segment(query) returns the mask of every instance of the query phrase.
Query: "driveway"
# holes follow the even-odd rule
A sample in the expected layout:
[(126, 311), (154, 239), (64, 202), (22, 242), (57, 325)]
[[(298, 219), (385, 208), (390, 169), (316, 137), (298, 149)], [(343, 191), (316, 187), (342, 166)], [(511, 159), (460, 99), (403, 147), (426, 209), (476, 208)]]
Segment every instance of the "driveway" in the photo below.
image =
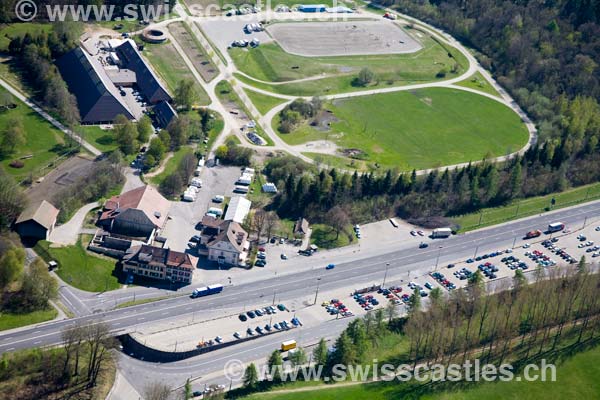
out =
[(83, 225), (86, 215), (93, 209), (99, 206), (99, 202), (94, 202), (86, 205), (79, 209), (71, 219), (66, 223), (55, 228), (51, 233), (49, 237), (49, 241), (55, 243), (66, 245), (71, 245), (76, 244), (78, 237)]

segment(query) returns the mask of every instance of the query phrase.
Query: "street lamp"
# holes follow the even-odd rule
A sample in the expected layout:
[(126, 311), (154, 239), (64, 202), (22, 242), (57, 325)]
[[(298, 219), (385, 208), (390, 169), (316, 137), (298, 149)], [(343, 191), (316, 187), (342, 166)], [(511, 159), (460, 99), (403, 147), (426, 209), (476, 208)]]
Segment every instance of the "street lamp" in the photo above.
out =
[(316, 289), (315, 298), (313, 304), (314, 305), (316, 304), (317, 300), (317, 298), (319, 290), (319, 286), (321, 278), (322, 277), (318, 277), (317, 280), (317, 285)]
[(443, 248), (443, 246), (439, 246), (439, 249), (438, 254), (436, 260), (435, 270), (437, 271), (439, 263), (439, 260), (441, 255), (441, 251)]
[(388, 270), (390, 263), (388, 263), (390, 262), (386, 263), (386, 267), (384, 277), (381, 288), (385, 288), (385, 283), (387, 276)]

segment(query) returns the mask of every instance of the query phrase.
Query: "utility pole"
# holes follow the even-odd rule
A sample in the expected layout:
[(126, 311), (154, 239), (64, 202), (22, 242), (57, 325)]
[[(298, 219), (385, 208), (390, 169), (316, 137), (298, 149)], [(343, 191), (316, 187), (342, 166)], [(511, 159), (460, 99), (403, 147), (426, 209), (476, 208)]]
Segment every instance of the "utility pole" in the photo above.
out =
[(385, 288), (385, 282), (387, 277), (388, 271), (388, 270), (390, 263), (386, 263), (386, 267), (384, 277), (381, 288)]
[(439, 249), (438, 254), (436, 260), (435, 270), (437, 271), (439, 263), (440, 255), (441, 257), (441, 252), (443, 248), (442, 246), (439, 246)]
[(516, 236), (515, 236), (512, 247), (514, 249), (516, 245), (516, 242), (518, 237)]
[(319, 278), (321, 277), (317, 278), (317, 286), (316, 290), (315, 297), (313, 304), (314, 305), (316, 304), (317, 300), (317, 298), (319, 290), (319, 286), (321, 278)]
[(274, 290), (272, 305), (273, 305), (275, 304), (276, 290)]
[(475, 250), (475, 252), (473, 258), (476, 258), (478, 252), (479, 246), (478, 244)]
[(586, 227), (584, 226), (586, 226), (588, 217), (586, 216), (584, 220), (584, 222), (582, 228), (582, 229)]

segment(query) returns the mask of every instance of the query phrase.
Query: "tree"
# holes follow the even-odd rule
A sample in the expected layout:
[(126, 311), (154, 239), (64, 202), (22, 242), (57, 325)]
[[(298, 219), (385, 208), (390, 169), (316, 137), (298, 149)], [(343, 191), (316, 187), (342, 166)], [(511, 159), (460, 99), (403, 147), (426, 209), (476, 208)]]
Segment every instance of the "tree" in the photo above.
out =
[(137, 140), (141, 143), (146, 143), (149, 139), (153, 131), (152, 122), (148, 116), (144, 114), (140, 119), (137, 124), (137, 129), (138, 133)]
[(22, 146), (26, 143), (26, 136), (24, 126), (21, 118), (10, 118), (6, 125), (6, 127), (0, 143), (0, 153), (3, 155), (7, 155), (11, 154), (18, 148)]
[(184, 185), (184, 183), (179, 173), (175, 172), (175, 173), (168, 175), (160, 184), (159, 188), (160, 192), (167, 196), (173, 196), (179, 192), (180, 192)]
[(372, 82), (375, 80), (375, 75), (369, 68), (365, 67), (359, 71), (357, 78), (357, 82), (359, 86), (367, 86)]
[(184, 386), (184, 391), (183, 396), (184, 394), (184, 400), (187, 400), (192, 399), (193, 395), (192, 388), (190, 381), (190, 380), (188, 377)]
[(144, 170), (148, 170), (157, 164), (156, 160), (152, 154), (147, 154), (145, 158), (144, 157), (143, 166)]
[(150, 144), (147, 150), (146, 154), (151, 156), (154, 157), (155, 161), (158, 161), (162, 159), (167, 146), (166, 146), (160, 138), (156, 137), (150, 141)]
[(3, 168), (0, 168), (0, 232), (8, 228), (27, 205), (27, 199), (23, 194), (22, 190), (16, 183), (12, 177), (5, 172)]
[(136, 125), (125, 117), (126, 116), (119, 114), (115, 119), (114, 124), (114, 128), (113, 133), (121, 151), (125, 154), (128, 155), (135, 153), (137, 150), (137, 141), (138, 133)]
[(281, 354), (279, 350), (274, 350), (271, 354), (268, 360), (268, 365), (271, 376), (271, 379), (275, 382), (280, 382), (282, 377), (281, 375), (282, 371), (283, 361)]
[(191, 124), (189, 117), (183, 115), (171, 121), (167, 128), (170, 138), (170, 142), (171, 146), (174, 150), (178, 150), (180, 147), (188, 142), (190, 134)]
[(0, 290), (4, 289), (9, 285), (19, 279), (23, 273), (23, 269), (25, 258), (25, 252), (22, 248), (14, 247), (4, 253), (0, 258)]
[(258, 383), (258, 371), (256, 365), (253, 363), (251, 363), (246, 367), (245, 372), (243, 378), (243, 385), (245, 388), (254, 389)]
[(174, 99), (175, 103), (180, 107), (186, 109), (191, 109), (195, 101), (197, 101), (198, 96), (194, 88), (194, 84), (193, 80), (189, 79), (184, 79), (179, 82), (175, 90), (175, 94)]
[(338, 338), (335, 345), (335, 350), (332, 355), (331, 363), (334, 365), (337, 364), (349, 365), (353, 363), (356, 359), (356, 350), (351, 339), (345, 330)]
[(396, 317), (398, 312), (396, 303), (392, 300), (390, 300), (387, 305), (386, 308), (386, 313), (388, 317), (388, 323), (391, 323), (392, 319)]
[(306, 353), (304, 349), (300, 347), (299, 347), (289, 354), (288, 358), (292, 365), (296, 367), (306, 364), (307, 360), (307, 358)]
[(412, 312), (419, 311), (421, 307), (421, 297), (420, 292), (418, 288), (415, 288), (409, 299), (409, 310)]
[(21, 290), (22, 296), (23, 307), (31, 311), (45, 309), (49, 307), (49, 301), (56, 298), (58, 294), (58, 284), (55, 278), (51, 276), (45, 263), (40, 258), (36, 258), (29, 266), (28, 270), (24, 277)]
[(327, 345), (325, 339), (321, 338), (318, 344), (313, 351), (313, 358), (314, 362), (318, 365), (322, 365), (322, 366), (326, 364), (328, 355), (328, 350)]
[(171, 397), (171, 388), (167, 385), (163, 383), (159, 382), (154, 382), (147, 386), (144, 391), (144, 400), (169, 400)]
[(335, 206), (329, 210), (325, 216), (327, 223), (335, 230), (336, 234), (336, 239), (338, 239), (340, 232), (346, 228), (350, 224), (350, 220), (346, 212), (339, 206)]
[(114, 340), (110, 335), (110, 328), (105, 322), (100, 322), (88, 326), (85, 333), (85, 344), (88, 349), (88, 366), (87, 371), (88, 387), (96, 386), (97, 378), (102, 369), (112, 356), (109, 351), (114, 345)]

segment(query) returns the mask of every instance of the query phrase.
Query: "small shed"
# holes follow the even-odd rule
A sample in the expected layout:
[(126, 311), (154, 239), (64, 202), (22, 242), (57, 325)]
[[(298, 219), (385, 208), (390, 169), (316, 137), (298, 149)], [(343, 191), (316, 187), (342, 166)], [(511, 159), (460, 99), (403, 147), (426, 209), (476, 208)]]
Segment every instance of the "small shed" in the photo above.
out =
[(59, 211), (59, 210), (46, 200), (42, 201), (31, 205), (21, 213), (15, 223), (15, 229), (21, 237), (31, 239), (46, 240), (54, 228)]
[(299, 218), (296, 222), (295, 226), (294, 227), (294, 234), (303, 236), (309, 233), (309, 225), (308, 221), (304, 218)]

